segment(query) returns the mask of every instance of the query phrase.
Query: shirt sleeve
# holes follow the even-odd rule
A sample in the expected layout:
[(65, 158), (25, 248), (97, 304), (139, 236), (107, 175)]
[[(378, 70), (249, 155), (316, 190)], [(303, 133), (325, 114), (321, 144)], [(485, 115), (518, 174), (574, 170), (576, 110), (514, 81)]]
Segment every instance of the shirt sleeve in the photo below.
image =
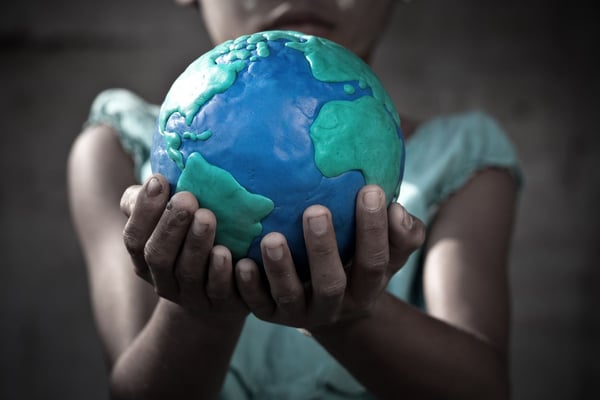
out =
[(513, 145), (498, 123), (488, 115), (482, 112), (472, 112), (464, 114), (433, 120), (416, 136), (407, 151), (407, 157), (413, 157), (406, 165), (410, 170), (406, 175), (420, 188), (428, 209), (434, 208), (451, 194), (461, 188), (477, 171), (492, 167), (503, 168), (510, 172), (521, 188), (523, 178), (517, 154)]
[(134, 161), (136, 177), (140, 183), (151, 173), (149, 160), (153, 134), (156, 128), (156, 123), (159, 111), (159, 106), (148, 103), (128, 90), (122, 89), (109, 89), (100, 93), (93, 101), (86, 126), (101, 124), (111, 126), (118, 134), (125, 151), (131, 155)]

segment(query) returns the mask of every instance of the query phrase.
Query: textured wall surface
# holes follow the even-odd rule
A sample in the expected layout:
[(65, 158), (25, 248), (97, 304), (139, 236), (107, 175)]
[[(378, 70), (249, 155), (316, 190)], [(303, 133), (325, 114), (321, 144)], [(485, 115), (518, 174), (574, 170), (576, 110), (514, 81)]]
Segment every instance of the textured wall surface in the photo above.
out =
[[(407, 4), (401, 1), (373, 63), (403, 113), (425, 118), (438, 114), (482, 108), (498, 119), (520, 151), (526, 182), (521, 198), (511, 261), (513, 320), (512, 362), (515, 399), (575, 399), (600, 398), (600, 372), (596, 359), (600, 354), (600, 273), (593, 257), (597, 255), (593, 231), (599, 216), (595, 206), (600, 199), (600, 168), (592, 163), (600, 156), (600, 139), (595, 130), (597, 98), (600, 86), (593, 57), (599, 46), (595, 14), (583, 3), (533, 0), (493, 2), (416, 0)], [(2, 277), (0, 296), (0, 399), (106, 399), (106, 373), (90, 309), (83, 261), (70, 222), (66, 200), (65, 163), (70, 145), (79, 131), (95, 94), (108, 87), (127, 87), (151, 101), (160, 102), (173, 79), (191, 61), (211, 46), (195, 13), (162, 0), (51, 1), (34, 0), (4, 5), (0, 18), (0, 100), (3, 133), (0, 148), (0, 261)]]

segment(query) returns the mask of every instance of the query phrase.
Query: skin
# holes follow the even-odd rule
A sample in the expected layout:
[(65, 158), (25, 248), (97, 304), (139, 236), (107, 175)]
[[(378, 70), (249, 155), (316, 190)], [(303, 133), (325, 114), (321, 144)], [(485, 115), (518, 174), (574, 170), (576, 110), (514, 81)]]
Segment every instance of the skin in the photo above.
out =
[[(176, 399), (181, 398), (216, 399), (246, 316), (251, 313), (266, 321), (305, 329), (378, 398), (437, 398), (509, 398), (508, 364), (509, 318), (509, 295), (507, 279), (507, 258), (515, 210), (516, 184), (506, 170), (486, 169), (478, 173), (440, 206), (425, 238), (425, 226), (397, 203), (385, 208), (381, 188), (367, 185), (358, 195), (356, 213), (356, 252), (351, 269), (346, 273), (338, 255), (329, 210), (316, 204), (304, 212), (303, 225), (312, 274), (311, 291), (298, 280), (284, 237), (276, 232), (265, 237), (261, 244), (269, 287), (260, 280), (258, 267), (248, 258), (233, 264), (228, 248), (213, 245), (216, 224), (214, 214), (200, 207), (192, 194), (181, 192), (170, 198), (165, 178), (155, 174), (142, 185), (135, 185), (132, 160), (123, 150), (115, 131), (105, 125), (87, 128), (73, 144), (68, 169), (71, 209), (87, 265), (94, 311), (111, 373), (112, 398)], [(424, 245), (424, 285), (428, 314), (419, 310), (384, 291), (389, 279), (400, 269), (410, 254)], [(259, 11), (240, 8), (245, 2), (207, 0), (200, 3), (204, 16), (215, 25), (209, 29), (215, 41), (239, 34), (240, 24), (222, 22), (237, 17), (257, 24), (242, 27), (249, 30), (264, 23)], [(355, 50), (366, 58), (380, 33), (386, 16), (376, 13), (358, 29), (367, 37)], [(276, 3), (298, 6), (316, 3), (331, 8), (342, 1), (296, 2), (255, 1), (256, 7), (271, 7)], [(343, 45), (353, 37), (341, 27), (330, 32), (341, 36)], [(390, 2), (381, 1), (371, 8), (386, 10)], [(359, 15), (365, 2), (357, 1), (353, 10)]]
[(273, 0), (247, 1), (233, 0), (205, 0), (197, 2), (193, 0), (179, 0), (181, 4), (196, 5), (201, 9), (204, 23), (215, 44), (247, 34), (270, 29), (295, 30), (314, 35), (325, 37), (342, 44), (366, 60), (370, 58), (371, 53), (377, 40), (383, 32), (382, 28), (391, 14), (393, 1), (385, 0), (299, 0), (285, 1)]

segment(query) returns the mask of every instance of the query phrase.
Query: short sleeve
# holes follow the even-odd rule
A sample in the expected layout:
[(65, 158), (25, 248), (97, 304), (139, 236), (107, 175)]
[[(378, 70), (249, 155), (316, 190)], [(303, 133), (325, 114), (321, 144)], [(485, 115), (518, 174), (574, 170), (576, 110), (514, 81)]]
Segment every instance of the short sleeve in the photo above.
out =
[(428, 209), (437, 205), (464, 185), (476, 171), (491, 167), (504, 168), (512, 174), (520, 187), (522, 183), (522, 175), (517, 154), (514, 147), (504, 132), (495, 120), (483, 112), (472, 112), (465, 114), (431, 120), (414, 138), (407, 148), (407, 163), (405, 179), (418, 188), (425, 200)]
[(150, 173), (150, 165), (149, 160), (153, 134), (156, 127), (156, 122), (159, 111), (159, 106), (148, 103), (128, 90), (122, 89), (110, 89), (102, 92), (96, 97), (92, 104), (89, 117), (86, 125), (104, 124), (116, 130), (120, 138), (124, 150), (132, 156), (135, 164), (136, 177), (141, 183)]

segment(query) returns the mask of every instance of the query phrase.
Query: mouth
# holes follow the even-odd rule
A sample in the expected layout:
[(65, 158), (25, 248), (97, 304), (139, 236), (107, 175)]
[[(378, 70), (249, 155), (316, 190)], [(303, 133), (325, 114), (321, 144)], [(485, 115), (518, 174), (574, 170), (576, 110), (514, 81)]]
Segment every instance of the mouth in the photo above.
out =
[(287, 12), (270, 19), (262, 28), (262, 30), (284, 30), (297, 31), (306, 34), (317, 36), (326, 37), (330, 34), (334, 27), (333, 23), (323, 18), (316, 14), (309, 12)]

